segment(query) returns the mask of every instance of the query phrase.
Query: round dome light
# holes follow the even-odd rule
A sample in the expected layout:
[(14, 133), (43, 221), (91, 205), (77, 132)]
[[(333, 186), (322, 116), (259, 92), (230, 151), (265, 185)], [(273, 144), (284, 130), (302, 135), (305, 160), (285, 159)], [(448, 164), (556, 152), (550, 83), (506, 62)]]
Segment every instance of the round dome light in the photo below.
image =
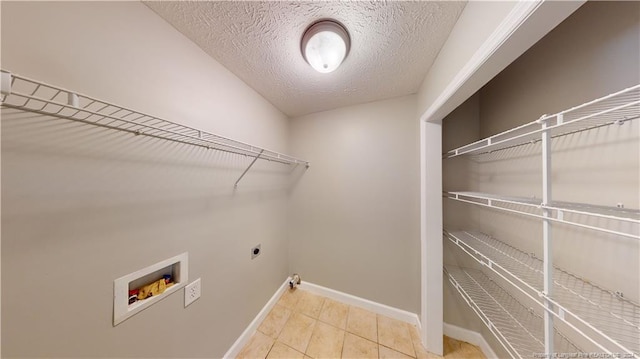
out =
[(346, 29), (339, 23), (333, 20), (322, 20), (313, 24), (308, 28), (303, 35), (301, 45), (301, 49), (304, 59), (317, 71), (323, 73), (330, 73), (337, 69), (346, 57), (350, 49), (350, 38)]

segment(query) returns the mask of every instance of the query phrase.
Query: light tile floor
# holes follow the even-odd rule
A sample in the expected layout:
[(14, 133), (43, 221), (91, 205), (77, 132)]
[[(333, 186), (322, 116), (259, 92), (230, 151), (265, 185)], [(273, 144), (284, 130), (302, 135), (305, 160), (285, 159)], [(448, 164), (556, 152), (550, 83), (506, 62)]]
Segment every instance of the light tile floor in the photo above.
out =
[[(402, 358), (433, 359), (442, 357), (427, 352), (421, 344), (417, 329), (413, 326), (403, 322), (298, 289), (285, 292), (240, 353), (237, 358), (299, 358), (303, 359), (334, 358)], [(479, 348), (470, 344), (444, 337), (445, 359), (474, 359), (485, 358)]]

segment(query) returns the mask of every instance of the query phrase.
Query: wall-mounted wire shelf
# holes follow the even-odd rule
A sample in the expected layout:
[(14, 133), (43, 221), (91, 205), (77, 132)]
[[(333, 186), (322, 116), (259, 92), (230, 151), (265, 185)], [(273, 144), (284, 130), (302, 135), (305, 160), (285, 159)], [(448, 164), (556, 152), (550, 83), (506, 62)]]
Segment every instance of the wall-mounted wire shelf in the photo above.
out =
[[(444, 197), (449, 199), (514, 213), (530, 216), (598, 231), (640, 240), (640, 210), (624, 208), (602, 206), (568, 202), (554, 201), (548, 204), (543, 204), (541, 199), (505, 196), (475, 192), (453, 191), (451, 192), (443, 192)], [(588, 221), (589, 218), (597, 218), (618, 223), (624, 223), (617, 230), (596, 226), (593, 221)], [(549, 210), (549, 217), (545, 217), (542, 211)]]
[(238, 154), (258, 159), (271, 161), (289, 165), (302, 165), (309, 166), (309, 162), (284, 154), (221, 136), (120, 106), (72, 91), (14, 74), (4, 70), (0, 70), (1, 82), (0, 108), (11, 108), (88, 124), (130, 133), (227, 152)]
[[(531, 358), (544, 353), (543, 318), (523, 305), (491, 279), (480, 271), (450, 266), (445, 266), (444, 271), (450, 282), (472, 309), (495, 336), (512, 358)], [(556, 348), (558, 353), (576, 353), (581, 352), (575, 345), (557, 331), (555, 331)]]
[(549, 299), (554, 305), (553, 313), (556, 317), (592, 343), (608, 353), (624, 353), (640, 358), (640, 305), (620, 296), (616, 292), (604, 289), (554, 266), (553, 277), (554, 288), (552, 296), (545, 295), (543, 288), (543, 261), (485, 234), (473, 232), (451, 232), (445, 231), (443, 236), (477, 261), (510, 283), (523, 293), (540, 304), (544, 308), (543, 299)]
[[(612, 124), (623, 124), (624, 122), (640, 118), (640, 84), (552, 115), (544, 115), (540, 119), (449, 151), (444, 154), (442, 158), (450, 158), (465, 155), (479, 155), (528, 144), (540, 141), (542, 132), (546, 129), (553, 138)], [(547, 128), (542, 128), (543, 123)]]
[(623, 125), (627, 122), (640, 118), (640, 85), (635, 85), (612, 94), (552, 115), (545, 115), (535, 121), (455, 149), (444, 154), (444, 159), (465, 155), (477, 157), (498, 151), (530, 144), (539, 145), (542, 169), (541, 184), (541, 198), (514, 197), (474, 192), (444, 192), (443, 196), (450, 199), (510, 213), (532, 217), (540, 220), (542, 229), (542, 260), (517, 255), (496, 244), (492, 247), (485, 241), (461, 240), (457, 237), (447, 237), (479, 262), (483, 264), (534, 302), (542, 305), (544, 322), (544, 352), (547, 356), (560, 351), (553, 334), (555, 320), (571, 329), (604, 353), (637, 357), (640, 346), (640, 328), (637, 304), (621, 300), (610, 293), (553, 266), (552, 233), (555, 224), (569, 225), (574, 227), (596, 231), (617, 237), (623, 237), (640, 240), (640, 210), (624, 208), (624, 204), (617, 204), (613, 207), (569, 202), (554, 201), (552, 194), (552, 140), (558, 137), (611, 125)]

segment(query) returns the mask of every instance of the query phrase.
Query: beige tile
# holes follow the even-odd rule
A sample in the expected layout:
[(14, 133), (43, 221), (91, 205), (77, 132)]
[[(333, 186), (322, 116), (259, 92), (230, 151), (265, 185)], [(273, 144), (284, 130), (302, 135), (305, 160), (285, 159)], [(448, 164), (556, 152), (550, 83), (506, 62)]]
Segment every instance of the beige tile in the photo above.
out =
[(380, 315), (377, 315), (378, 325), (378, 343), (410, 356), (415, 357), (415, 352), (409, 330), (409, 325), (401, 321)]
[(457, 356), (457, 354), (456, 353), (460, 351), (461, 347), (461, 342), (457, 340), (444, 336), (443, 339), (443, 354), (447, 357), (453, 356)]
[(412, 357), (406, 355), (381, 345), (379, 345), (379, 358), (382, 359), (411, 359)]
[(359, 359), (372, 358), (378, 359), (378, 345), (373, 342), (357, 336), (350, 333), (346, 333), (345, 336), (343, 350), (342, 354), (342, 358), (355, 358)]
[(378, 341), (377, 334), (377, 329), (376, 314), (361, 308), (350, 306), (349, 310), (346, 331), (355, 334), (366, 339), (376, 342)]
[(300, 298), (301, 291), (299, 289), (295, 288), (293, 289), (286, 289), (285, 291), (279, 300), (277, 304), (278, 304), (293, 310), (296, 306)]
[(321, 313), (318, 319), (328, 324), (332, 325), (341, 329), (346, 329), (346, 324), (348, 313), (348, 305), (335, 301), (331, 299), (327, 298), (324, 302)]
[(318, 322), (316, 325), (308, 346), (305, 353), (313, 358), (340, 358), (344, 340), (345, 331), (321, 322)]
[(318, 318), (320, 314), (322, 307), (325, 298), (305, 291), (300, 292), (300, 298), (298, 302), (296, 307), (296, 311), (300, 312), (313, 318)]
[(408, 325), (409, 330), (416, 356), (417, 359), (434, 359), (443, 358), (443, 357), (427, 352), (427, 351), (422, 344), (419, 333), (418, 329), (414, 326)]
[(411, 338), (413, 343), (421, 343), (420, 334), (417, 327), (416, 327), (412, 325), (408, 325), (410, 333)]
[(285, 324), (291, 315), (292, 311), (278, 304), (277, 303), (258, 328), (258, 332), (259, 331), (275, 339), (277, 338)]
[(479, 347), (475, 346), (471, 344), (453, 339), (445, 336), (443, 342), (445, 358), (456, 359), (474, 359), (479, 358), (486, 359), (486, 356), (482, 352)]
[(280, 342), (276, 342), (266, 358), (269, 359), (303, 359), (305, 355), (287, 346)]
[(468, 343), (464, 343), (463, 348), (461, 355), (462, 358), (469, 359), (486, 359), (486, 357), (480, 348), (474, 345), (472, 345)]
[(274, 339), (273, 339), (266, 335), (259, 332), (256, 332), (250, 339), (249, 341), (237, 356), (238, 359), (245, 358), (265, 358), (274, 343)]
[(303, 353), (305, 352), (316, 324), (316, 320), (300, 313), (293, 313), (285, 325), (277, 340)]

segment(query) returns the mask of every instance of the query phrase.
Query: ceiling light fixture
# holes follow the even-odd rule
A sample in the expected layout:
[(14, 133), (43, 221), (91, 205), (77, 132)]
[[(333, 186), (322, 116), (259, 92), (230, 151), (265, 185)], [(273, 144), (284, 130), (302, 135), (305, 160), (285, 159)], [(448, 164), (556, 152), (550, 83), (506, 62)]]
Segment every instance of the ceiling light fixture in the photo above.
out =
[(306, 61), (317, 71), (321, 73), (330, 73), (337, 69), (346, 57), (350, 49), (350, 37), (345, 27), (336, 21), (332, 20), (321, 20), (309, 26), (302, 36), (301, 47), (302, 54)]

